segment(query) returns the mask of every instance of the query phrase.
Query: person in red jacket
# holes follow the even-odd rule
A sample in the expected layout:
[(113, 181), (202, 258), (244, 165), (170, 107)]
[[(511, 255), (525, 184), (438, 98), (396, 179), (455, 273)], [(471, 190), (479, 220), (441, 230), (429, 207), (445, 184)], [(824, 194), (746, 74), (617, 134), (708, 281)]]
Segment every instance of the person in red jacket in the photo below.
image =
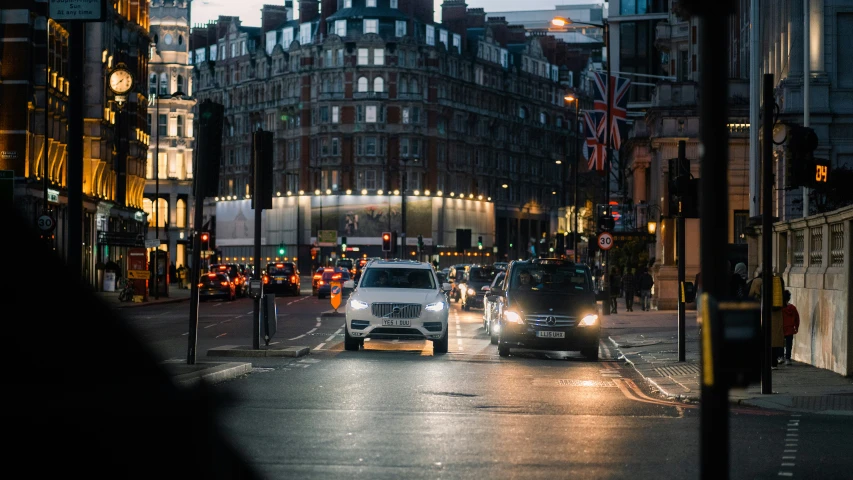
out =
[(786, 365), (792, 365), (791, 357), (794, 335), (798, 332), (800, 321), (798, 310), (793, 304), (790, 304), (791, 294), (789, 290), (783, 291), (783, 301), (784, 305), (782, 309), (783, 327), (785, 342), (784, 356)]

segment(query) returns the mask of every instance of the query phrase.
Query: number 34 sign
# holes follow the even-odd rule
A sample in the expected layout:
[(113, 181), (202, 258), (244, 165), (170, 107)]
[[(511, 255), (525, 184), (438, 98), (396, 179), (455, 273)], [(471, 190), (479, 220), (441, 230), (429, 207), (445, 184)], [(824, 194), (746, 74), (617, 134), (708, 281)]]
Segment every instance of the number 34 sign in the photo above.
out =
[(612, 248), (614, 241), (613, 236), (608, 232), (602, 232), (598, 237), (598, 245), (601, 250), (609, 250)]

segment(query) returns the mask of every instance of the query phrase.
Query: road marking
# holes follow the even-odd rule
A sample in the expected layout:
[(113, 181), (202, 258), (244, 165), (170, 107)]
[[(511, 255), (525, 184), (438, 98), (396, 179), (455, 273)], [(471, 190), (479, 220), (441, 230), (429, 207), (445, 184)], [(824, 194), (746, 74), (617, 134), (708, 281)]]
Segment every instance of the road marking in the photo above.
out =
[[(795, 467), (796, 455), (790, 455), (798, 453), (797, 452), (798, 433), (790, 433), (799, 431), (799, 414), (793, 414), (791, 419), (789, 419), (787, 427), (787, 432), (784, 439), (786, 449), (783, 451), (783, 455), (781, 459), (780, 466), (784, 468), (789, 467)], [(793, 472), (785, 471), (779, 471), (778, 476), (793, 477)]]
[(314, 328), (305, 333), (307, 334), (305, 335), (307, 335), (311, 334), (317, 330), (317, 328)]
[(779, 472), (778, 474), (779, 476), (792, 477), (793, 475), (793, 473), (791, 472)]
[(312, 350), (322, 350), (326, 343), (324, 341)]
[(228, 335), (226, 334), (228, 333), (223, 333), (218, 335), (214, 338), (220, 338)]
[(299, 335), (299, 336), (288, 339), (289, 340), (295, 340), (305, 337), (305, 334), (301, 335)]
[(317, 328), (318, 327), (319, 327), (323, 324), (319, 321), (315, 324)]

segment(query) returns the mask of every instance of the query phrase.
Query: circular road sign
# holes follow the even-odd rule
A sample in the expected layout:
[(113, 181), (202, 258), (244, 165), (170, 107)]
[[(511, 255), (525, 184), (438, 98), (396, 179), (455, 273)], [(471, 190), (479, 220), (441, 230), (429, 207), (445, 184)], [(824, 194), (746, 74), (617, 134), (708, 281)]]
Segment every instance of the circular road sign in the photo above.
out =
[(38, 226), (41, 231), (46, 233), (51, 231), (56, 227), (55, 222), (51, 215), (43, 214), (38, 219)]
[(602, 232), (598, 237), (598, 245), (601, 250), (610, 250), (614, 244), (613, 237), (609, 232)]

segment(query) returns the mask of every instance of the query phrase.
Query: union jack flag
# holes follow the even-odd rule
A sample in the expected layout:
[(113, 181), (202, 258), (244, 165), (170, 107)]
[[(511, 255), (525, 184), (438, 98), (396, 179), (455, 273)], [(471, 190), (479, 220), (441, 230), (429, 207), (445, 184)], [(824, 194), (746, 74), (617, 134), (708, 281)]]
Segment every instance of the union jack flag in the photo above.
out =
[(606, 152), (604, 142), (604, 129), (605, 119), (604, 112), (596, 111), (583, 111), (584, 120), (585, 146), (584, 145), (583, 153), (588, 162), (588, 170), (605, 171)]
[(606, 75), (599, 72), (594, 72), (593, 78), (594, 88), (594, 109), (600, 111), (606, 115), (608, 104), (611, 106), (611, 122), (609, 126), (609, 133), (612, 147), (618, 150), (621, 147), (622, 135), (621, 131), (627, 123), (627, 113), (628, 91), (631, 81), (626, 78), (610, 76), (613, 82), (613, 88), (610, 94), (610, 101), (606, 102), (608, 84), (606, 80)]

